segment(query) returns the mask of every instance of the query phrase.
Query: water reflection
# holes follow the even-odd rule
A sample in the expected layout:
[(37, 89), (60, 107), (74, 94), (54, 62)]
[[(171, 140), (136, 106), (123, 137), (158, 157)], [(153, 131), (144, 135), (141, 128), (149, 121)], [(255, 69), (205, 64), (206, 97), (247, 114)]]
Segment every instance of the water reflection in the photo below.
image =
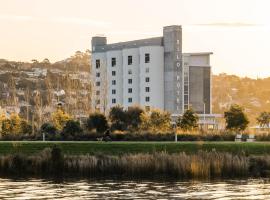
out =
[(239, 181), (234, 180), (222, 182), (203, 182), (195, 181), (191, 182), (147, 181), (117, 181), (113, 180), (73, 181), (67, 181), (60, 183), (50, 181), (34, 179), (26, 180), (20, 180), (0, 179), (0, 199), (28, 199), (93, 199), (171, 199), (220, 199), (224, 200), (239, 199), (270, 199), (270, 181), (259, 179), (254, 179)]

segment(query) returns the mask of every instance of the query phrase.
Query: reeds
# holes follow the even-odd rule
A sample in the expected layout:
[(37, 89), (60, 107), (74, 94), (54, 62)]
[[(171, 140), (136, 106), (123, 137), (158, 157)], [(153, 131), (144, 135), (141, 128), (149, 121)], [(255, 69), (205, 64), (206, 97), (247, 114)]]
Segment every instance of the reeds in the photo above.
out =
[(19, 154), (0, 156), (0, 175), (16, 175), (39, 176), (53, 176), (57, 175), (61, 176), (82, 177), (112, 176), (136, 178), (145, 177), (160, 177), (183, 178), (190, 178), (201, 179), (235, 177), (262, 176), (268, 176), (270, 169), (270, 156), (248, 156), (244, 154), (240, 154), (234, 155), (230, 153), (214, 152), (205, 152), (201, 151), (196, 154), (188, 154), (184, 153), (170, 154), (164, 152), (149, 154), (129, 154), (116, 156), (100, 154), (101, 155), (80, 155), (76, 156), (66, 155), (64, 156), (56, 150), (47, 149), (37, 155), (28, 156)]

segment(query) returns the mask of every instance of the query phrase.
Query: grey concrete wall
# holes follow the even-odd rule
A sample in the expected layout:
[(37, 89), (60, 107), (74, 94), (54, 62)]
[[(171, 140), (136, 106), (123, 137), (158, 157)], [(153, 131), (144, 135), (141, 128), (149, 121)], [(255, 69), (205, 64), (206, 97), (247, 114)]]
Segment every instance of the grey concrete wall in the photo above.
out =
[(168, 111), (173, 114), (182, 114), (182, 93), (183, 95), (182, 86), (182, 31), (181, 26), (167, 26), (169, 27), (164, 27), (163, 32), (164, 57), (164, 108)]
[(211, 86), (210, 81), (211, 71), (210, 67), (206, 67), (190, 66), (189, 69), (189, 102), (190, 106), (194, 109), (194, 111), (200, 114), (204, 114), (204, 102), (205, 104), (205, 112), (206, 114), (210, 114), (210, 88)]
[(92, 37), (91, 43), (92, 47), (92, 52), (96, 51), (97, 50), (99, 46), (103, 46), (107, 44), (107, 38), (105, 37), (95, 36), (97, 37)]

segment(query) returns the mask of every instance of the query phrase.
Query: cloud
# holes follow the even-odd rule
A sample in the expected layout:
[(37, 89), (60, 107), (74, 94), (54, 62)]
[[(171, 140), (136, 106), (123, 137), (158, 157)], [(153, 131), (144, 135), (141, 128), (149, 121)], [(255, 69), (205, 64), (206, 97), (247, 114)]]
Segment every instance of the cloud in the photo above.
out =
[(29, 21), (33, 20), (33, 17), (29, 16), (17, 15), (0, 15), (0, 20), (5, 20), (20, 21)]
[(111, 26), (111, 23), (109, 22), (98, 20), (91, 19), (87, 18), (69, 17), (54, 17), (56, 18), (51, 18), (52, 23), (53, 22), (60, 23), (73, 24), (89, 26), (92, 26), (106, 28)]
[(18, 21), (20, 22), (24, 21), (28, 22), (31, 21), (41, 23), (53, 23), (70, 24), (86, 26), (91, 26), (96, 27), (107, 28), (111, 26), (111, 23), (109, 22), (98, 20), (88, 18), (72, 17), (57, 17), (59, 16), (53, 17), (42, 17), (34, 16), (14, 15), (10, 15), (6, 14), (8, 15), (0, 15), (0, 20), (10, 21), (10, 20), (14, 21)]
[(223, 27), (244, 27), (259, 26), (260, 24), (251, 23), (235, 22), (216, 22), (212, 23), (208, 23), (196, 24), (193, 25), (197, 26), (208, 26)]

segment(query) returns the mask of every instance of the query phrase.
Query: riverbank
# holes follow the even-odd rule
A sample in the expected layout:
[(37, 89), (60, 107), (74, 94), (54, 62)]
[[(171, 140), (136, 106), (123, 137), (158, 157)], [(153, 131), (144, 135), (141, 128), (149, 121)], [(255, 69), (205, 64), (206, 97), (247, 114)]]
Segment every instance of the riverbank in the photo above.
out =
[(141, 153), (145, 153), (166, 152), (170, 154), (184, 152), (188, 154), (193, 154), (199, 151), (211, 151), (232, 153), (235, 154), (244, 153), (247, 155), (259, 155), (270, 154), (270, 142), (253, 142), (251, 143), (243, 142), (176, 142), (178, 143), (172, 142), (34, 142), (26, 141), (10, 142), (6, 142), (0, 141), (0, 155), (5, 155), (10, 154), (21, 153), (27, 155), (33, 155), (39, 153), (47, 148), (51, 148), (56, 145), (60, 148), (63, 154), (68, 155), (94, 155), (98, 154), (111, 155), (136, 154)]
[(116, 155), (97, 154), (95, 155), (64, 155), (59, 147), (53, 147), (52, 149), (48, 148), (34, 155), (27, 155), (20, 153), (5, 155), (0, 155), (0, 176), (49, 177), (80, 177), (84, 178), (107, 177), (143, 178), (166, 177), (177, 179), (208, 179), (225, 178), (248, 177), (270, 177), (270, 155), (248, 155), (244, 153), (234, 154), (225, 152), (209, 151), (211, 152), (199, 151), (195, 154), (188, 154), (184, 152), (175, 153), (157, 152), (151, 154), (147, 153), (143, 153)]

